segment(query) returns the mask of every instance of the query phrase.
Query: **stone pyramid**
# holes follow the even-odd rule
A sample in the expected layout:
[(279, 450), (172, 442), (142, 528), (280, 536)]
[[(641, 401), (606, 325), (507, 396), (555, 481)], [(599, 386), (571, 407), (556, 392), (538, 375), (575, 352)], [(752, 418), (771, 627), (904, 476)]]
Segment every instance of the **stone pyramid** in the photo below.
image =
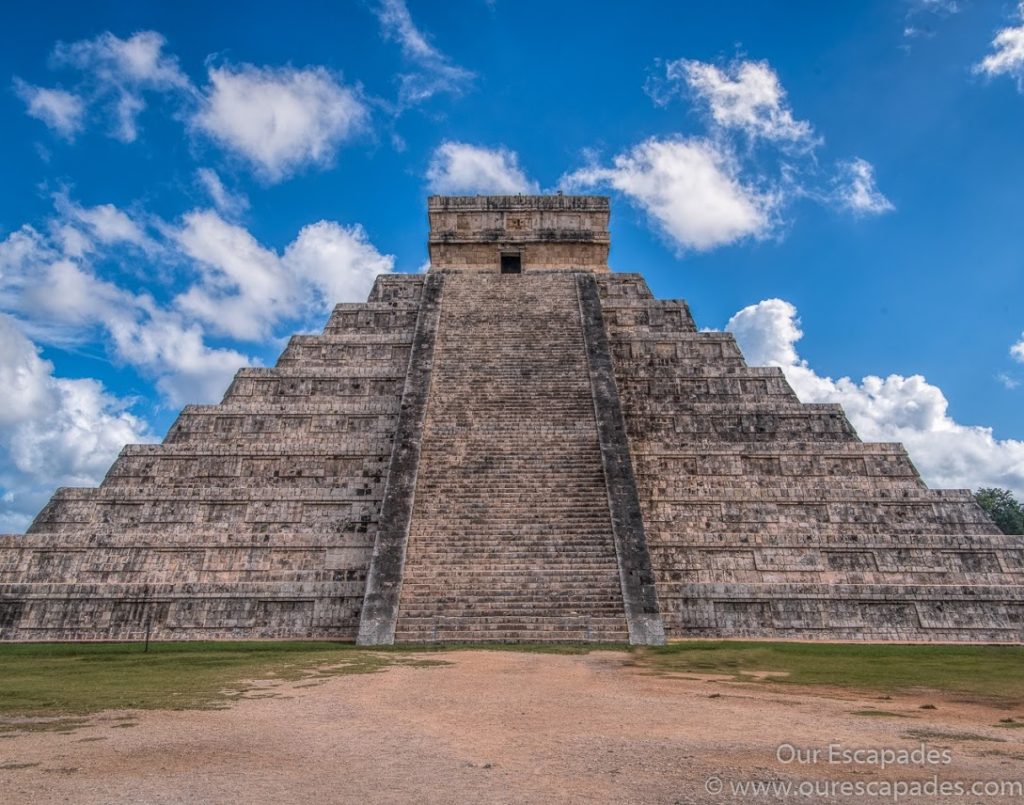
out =
[(219, 405), (186, 406), (161, 445), (127, 445), (98, 489), (59, 489), (25, 534), (0, 537), (0, 640), (75, 640), (325, 638), (375, 643), (458, 640), (590, 640), (655, 644), (678, 636), (1019, 642), (1024, 640), (1024, 540), (1001, 535), (966, 491), (928, 490), (900, 444), (863, 444), (837, 405), (801, 405), (779, 369), (748, 367), (730, 334), (698, 332), (684, 302), (655, 300), (640, 275), (608, 271), (608, 198), (560, 196), (432, 197), (429, 201), (431, 269), (424, 275), (381, 275), (365, 304), (338, 304), (320, 336), (294, 336), (274, 368), (241, 369)]

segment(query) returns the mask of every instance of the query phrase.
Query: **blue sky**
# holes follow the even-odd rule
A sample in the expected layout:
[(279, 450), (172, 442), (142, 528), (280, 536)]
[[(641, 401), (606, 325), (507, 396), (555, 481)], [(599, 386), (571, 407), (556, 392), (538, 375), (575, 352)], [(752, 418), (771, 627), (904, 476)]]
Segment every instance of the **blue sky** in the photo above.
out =
[(272, 363), (290, 332), (319, 330), (333, 302), (360, 301), (378, 272), (420, 270), (426, 258), (426, 196), (431, 192), (598, 192), (612, 195), (612, 267), (643, 272), (659, 297), (687, 298), (701, 327), (733, 330), (752, 362), (781, 365), (804, 401), (841, 401), (864, 439), (904, 441), (928, 482), (942, 486), (1001, 485), (1024, 494), (1024, 227), (1020, 223), (1024, 182), (1024, 5), (949, 0), (831, 3), (556, 3), (462, 0), (458, 4), (368, 0), (350, 3), (194, 3), (6, 4), (1, 11), (0, 98), (3, 114), (0, 207), (0, 529), (21, 530), (55, 486), (96, 484), (124, 441), (160, 439), (183, 403), (216, 401), (239, 365)]

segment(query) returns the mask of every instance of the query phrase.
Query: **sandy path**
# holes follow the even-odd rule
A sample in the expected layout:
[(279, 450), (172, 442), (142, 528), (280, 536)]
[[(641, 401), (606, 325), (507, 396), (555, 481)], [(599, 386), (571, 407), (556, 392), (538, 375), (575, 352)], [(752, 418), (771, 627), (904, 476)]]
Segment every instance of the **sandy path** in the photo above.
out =
[[(427, 668), (394, 667), (378, 674), (335, 677), (315, 686), (280, 685), (276, 697), (245, 700), (224, 711), (105, 713), (71, 734), (20, 733), (0, 739), (0, 802), (17, 803), (449, 803), (559, 803), (563, 802), (674, 803), (778, 800), (771, 797), (733, 797), (728, 789), (733, 780), (812, 780), (887, 781), (905, 779), (1024, 780), (1024, 730), (994, 728), (999, 718), (1024, 714), (909, 695), (888, 701), (841, 692), (763, 690), (715, 680), (675, 679), (645, 675), (624, 664), (627, 655), (604, 651), (574, 656), (465, 651), (437, 656), (453, 665)], [(858, 748), (916, 748), (922, 740), (904, 735), (910, 729), (946, 733), (926, 740), (931, 748), (950, 748), (952, 763), (878, 770), (877, 766), (779, 763), (775, 748), (784, 743), (824, 750), (831, 741)], [(853, 716), (850, 712), (870, 707), (903, 713), (907, 718)], [(992, 797), (906, 798), (910, 801), (988, 802)], [(725, 792), (714, 797), (704, 790), (709, 775), (722, 777)], [(894, 801), (837, 796), (830, 801)], [(936, 710), (919, 710), (922, 703), (936, 704)], [(826, 801), (819, 795), (797, 801)]]

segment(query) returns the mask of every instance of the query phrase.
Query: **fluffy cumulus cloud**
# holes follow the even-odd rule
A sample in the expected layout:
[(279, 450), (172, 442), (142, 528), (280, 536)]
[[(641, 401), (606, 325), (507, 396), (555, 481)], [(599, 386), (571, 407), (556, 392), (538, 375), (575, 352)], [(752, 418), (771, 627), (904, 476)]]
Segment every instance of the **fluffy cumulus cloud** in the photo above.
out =
[(335, 222), (322, 221), (304, 227), (293, 242), (286, 247), (282, 259), (282, 266), (295, 277), (297, 281), (306, 284), (313, 293), (303, 293), (303, 297), (321, 310), (325, 310), (339, 302), (364, 302), (377, 275), (393, 272), (394, 268), (394, 256), (381, 254), (371, 242), (363, 227), (359, 225), (344, 226)]
[[(196, 86), (182, 70), (176, 57), (167, 52), (165, 38), (157, 31), (140, 31), (124, 39), (108, 32), (91, 39), (55, 45), (51, 61), (54, 68), (76, 71), (78, 78), (73, 91), (35, 86), (15, 78), (15, 90), (25, 103), (28, 114), (44, 122), (68, 141), (83, 129), (90, 109), (96, 112), (92, 117), (109, 121), (109, 135), (128, 143), (138, 138), (140, 117), (153, 93), (168, 99), (175, 116), (254, 168), (264, 180), (276, 182), (307, 166), (330, 166), (338, 148), (368, 126), (371, 112), (356, 88), (343, 84), (337, 76), (321, 66), (304, 68), (222, 64), (208, 68), (206, 85)], [(217, 174), (204, 168), (198, 177), (221, 211), (236, 213), (245, 206), (223, 187)], [(412, 47), (418, 58), (446, 65), (445, 60), (422, 39), (424, 48)], [(402, 29), (411, 43), (416, 29)]]
[(684, 84), (698, 101), (706, 107), (715, 125), (728, 129), (737, 129), (752, 137), (811, 146), (815, 144), (813, 129), (808, 122), (795, 119), (786, 99), (786, 94), (776, 73), (766, 61), (736, 61), (724, 68), (694, 60), (681, 59), (666, 64), (666, 79)]
[(997, 32), (991, 44), (992, 52), (987, 55), (974, 68), (976, 72), (992, 77), (1005, 75), (1015, 79), (1020, 90), (1024, 93), (1024, 1), (1017, 8), (1018, 24), (1005, 27)]
[(475, 74), (455, 64), (432, 44), (427, 36), (414, 23), (404, 0), (381, 0), (376, 6), (376, 12), (384, 37), (399, 44), (404, 57), (414, 69), (399, 75), (399, 109), (418, 104), (440, 93), (458, 95), (464, 92), (475, 78)]
[(244, 228), (227, 222), (213, 211), (196, 211), (185, 216), (184, 225), (175, 235), (179, 248), (197, 264), (199, 274), (198, 281), (177, 298), (177, 306), (193, 317), (207, 323), (223, 334), (245, 340), (256, 340), (268, 337), (280, 311), (291, 308), (289, 280), (280, 269), (277, 254), (265, 248)]
[(234, 349), (208, 346), (202, 339), (202, 331), (180, 311), (158, 305), (148, 293), (130, 291), (99, 275), (94, 257), (117, 258), (116, 252), (104, 251), (102, 242), (82, 234), (88, 246), (78, 255), (64, 250), (66, 223), (54, 225), (55, 236), (50, 237), (26, 225), (0, 242), (0, 309), (16, 316), (23, 331), (46, 343), (66, 347), (103, 340), (115, 361), (136, 367), (144, 375), (153, 378), (169, 403), (217, 401), (235, 371), (252, 360)]
[(773, 193), (760, 190), (742, 180), (740, 167), (730, 150), (711, 140), (679, 137), (667, 139), (650, 139), (615, 157), (610, 167), (590, 166), (563, 177), (562, 184), (570, 189), (597, 187), (609, 187), (619, 191), (645, 211), (679, 249), (703, 251), (751, 237), (764, 237), (771, 231), (777, 198)]
[(857, 215), (877, 215), (894, 210), (894, 205), (879, 190), (876, 183), (873, 166), (868, 162), (859, 158), (841, 162), (834, 181), (834, 193), (837, 204)]
[(365, 127), (370, 113), (353, 89), (345, 86), (324, 68), (260, 68), (249, 65), (235, 67), (217, 67), (209, 71), (210, 82), (200, 109), (191, 121), (194, 126), (249, 162), (269, 181), (279, 181), (305, 165), (330, 165), (339, 145)]
[(1011, 346), (1010, 351), (1011, 355), (1017, 360), (1024, 363), (1024, 334), (1023, 332), (1019, 341)]
[(107, 31), (94, 39), (68, 43), (58, 43), (54, 50), (53, 60), (56, 64), (76, 68), (85, 78), (83, 84), (91, 99), (106, 106), (111, 113), (113, 121), (112, 135), (125, 142), (133, 142), (138, 136), (137, 118), (145, 107), (144, 93), (150, 91), (191, 91), (191, 84), (180, 68), (176, 58), (164, 52), (166, 41), (162, 35), (154, 31), (141, 31), (124, 40)]
[(189, 403), (212, 403), (220, 400), (231, 379), (240, 367), (253, 364), (252, 359), (237, 350), (223, 347), (213, 349), (205, 342), (205, 333), (202, 327), (175, 312), (151, 308), (147, 311), (106, 319), (106, 325), (119, 360), (139, 368), (144, 373), (154, 377), (158, 391), (167, 402), (176, 407)]
[(327, 310), (337, 302), (364, 300), (376, 275), (393, 271), (394, 257), (377, 252), (360, 226), (345, 227), (333, 222), (322, 221), (305, 227), (281, 255), (259, 243), (246, 229), (226, 221), (213, 211), (196, 211), (185, 216), (184, 223), (175, 236), (182, 251), (193, 260), (199, 271), (198, 281), (175, 300), (178, 308), (218, 333), (238, 339), (254, 341), (270, 337), (276, 324)]
[(23, 530), (57, 485), (93, 485), (97, 483), (124, 444), (152, 440), (153, 436), (143, 422), (127, 410), (126, 401), (112, 397), (96, 380), (56, 378), (52, 364), (39, 356), (36, 346), (24, 336), (10, 317), (0, 314), (0, 382), (4, 403), (0, 408), (0, 532)]
[(144, 226), (123, 211), (111, 204), (104, 204), (89, 208), (85, 208), (71, 201), (65, 191), (55, 195), (55, 204), (64, 220), (62, 235), (65, 239), (71, 236), (70, 227), (77, 228), (76, 251), (87, 249), (90, 236), (101, 244), (130, 244), (147, 252), (158, 248), (153, 240), (144, 230)]
[(431, 192), (439, 194), (469, 195), (476, 194), (494, 194), (505, 195), (537, 193), (540, 189), (536, 182), (529, 180), (519, 165), (517, 153), (505, 148), (490, 148), (458, 142), (448, 142), (441, 144), (433, 153), (426, 176)]
[(85, 111), (85, 103), (80, 97), (73, 93), (57, 88), (47, 88), (31, 85), (19, 79), (15, 79), (14, 84), (15, 91), (25, 104), (28, 115), (41, 121), (63, 138), (71, 141), (76, 134), (82, 130)]
[(616, 154), (608, 163), (588, 155), (592, 164), (563, 176), (559, 184), (569, 190), (605, 187), (619, 192), (644, 211), (679, 253), (705, 251), (746, 240), (766, 238), (780, 232), (793, 200), (804, 197), (858, 215), (885, 213), (894, 208), (878, 188), (871, 163), (859, 158), (841, 161), (836, 175), (823, 177), (818, 167), (817, 151), (824, 142), (809, 122), (796, 118), (777, 72), (765, 61), (737, 60), (723, 66), (687, 59), (665, 62), (659, 75), (648, 82), (646, 89), (656, 104), (666, 106), (675, 98), (687, 98), (703, 111), (707, 129), (704, 136), (678, 134), (650, 138)]
[(960, 424), (949, 416), (947, 400), (941, 390), (919, 375), (868, 376), (857, 382), (849, 378), (834, 379), (817, 374), (798, 354), (796, 344), (803, 335), (795, 306), (781, 299), (769, 299), (742, 309), (731, 318), (726, 329), (734, 334), (750, 364), (780, 366), (800, 399), (808, 403), (840, 403), (862, 438), (868, 441), (896, 441), (904, 444), (922, 475), (930, 485), (942, 488), (977, 488), (981, 486), (997, 486), (1011, 489), (1019, 496), (1024, 495), (1024, 441), (995, 439), (990, 428)]
[[(304, 227), (281, 253), (259, 243), (245, 228), (224, 219), (215, 210), (197, 210), (185, 215), (179, 224), (156, 223), (148, 228), (112, 205), (85, 208), (58, 194), (55, 217), (44, 232), (26, 225), (0, 242), (0, 310), (16, 316), (23, 331), (45, 343), (65, 347), (102, 341), (115, 362), (129, 365), (153, 380), (169, 404), (217, 401), (236, 369), (254, 361), (235, 346), (210, 344), (213, 337), (265, 345), (282, 335), (279, 329), (311, 325), (337, 302), (364, 300), (376, 275), (394, 270), (394, 257), (379, 253), (361, 227), (322, 221)], [(160, 302), (150, 290), (131, 290), (118, 284), (118, 266), (134, 265), (140, 255), (173, 276), (167, 282), (186, 285)], [(113, 265), (113, 279), (103, 273)]]
[(105, 84), (124, 87), (128, 86), (162, 88), (187, 86), (188, 80), (181, 70), (176, 58), (162, 52), (167, 40), (156, 31), (141, 31), (123, 40), (108, 31), (91, 40), (84, 40), (72, 43), (58, 43), (54, 51), (54, 58), (57, 62), (68, 64), (92, 73)]

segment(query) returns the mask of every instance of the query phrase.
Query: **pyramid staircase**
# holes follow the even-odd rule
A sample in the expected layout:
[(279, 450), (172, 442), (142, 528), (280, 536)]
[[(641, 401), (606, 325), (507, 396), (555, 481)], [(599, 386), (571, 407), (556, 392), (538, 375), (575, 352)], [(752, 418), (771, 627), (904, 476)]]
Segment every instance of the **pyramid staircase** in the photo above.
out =
[(574, 274), (553, 272), (522, 275), (451, 274), (447, 277), (427, 413), (396, 635), (398, 641), (474, 640), (627, 640), (627, 631)]

